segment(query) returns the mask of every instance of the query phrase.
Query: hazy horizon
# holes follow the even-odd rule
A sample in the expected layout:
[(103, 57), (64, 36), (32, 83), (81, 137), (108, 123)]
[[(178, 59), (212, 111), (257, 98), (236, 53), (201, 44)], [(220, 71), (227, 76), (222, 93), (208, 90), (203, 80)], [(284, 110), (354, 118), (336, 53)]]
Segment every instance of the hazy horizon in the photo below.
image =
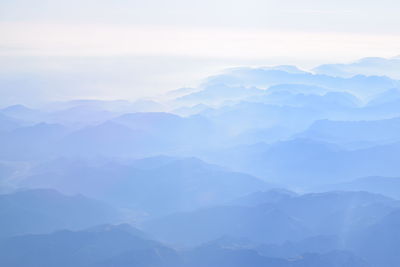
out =
[[(47, 1), (7, 0), (2, 2), (0, 13), (0, 76), (4, 82), (2, 87), (3, 95), (9, 98), (16, 94), (26, 97), (26, 103), (80, 98), (101, 99), (133, 99), (158, 95), (178, 88), (198, 85), (205, 77), (216, 74), (227, 68), (243, 66), (267, 66), (289, 64), (309, 69), (323, 63), (347, 63), (366, 57), (392, 57), (400, 54), (400, 34), (398, 27), (400, 20), (395, 11), (399, 3), (388, 0), (382, 1), (379, 6), (365, 1), (337, 1), (333, 3), (314, 1), (269, 0), (233, 1), (204, 1), (200, 2), (176, 0), (166, 2), (158, 0), (143, 1)], [(12, 104), (13, 100), (9, 99), (1, 105)]]

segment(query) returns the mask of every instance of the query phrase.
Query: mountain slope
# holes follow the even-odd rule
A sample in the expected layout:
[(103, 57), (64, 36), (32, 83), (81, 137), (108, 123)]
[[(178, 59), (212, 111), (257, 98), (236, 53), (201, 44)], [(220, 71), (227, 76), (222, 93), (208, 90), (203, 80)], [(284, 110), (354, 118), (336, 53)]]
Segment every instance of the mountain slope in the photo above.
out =
[(123, 225), (121, 226), (106, 226), (74, 232), (65, 230), (45, 235), (28, 235), (15, 237), (0, 241), (0, 266), (17, 267), (29, 266), (34, 267), (52, 267), (56, 266), (61, 267), (91, 267), (114, 266), (169, 266), (171, 267), (179, 265), (179, 259), (175, 251), (164, 246), (157, 242), (146, 239), (141, 234), (137, 235), (135, 230)]
[(154, 215), (193, 209), (226, 202), (236, 198), (256, 191), (269, 189), (271, 185), (253, 176), (224, 169), (215, 165), (208, 164), (195, 158), (179, 158), (155, 157), (146, 159), (137, 160), (130, 163), (107, 162), (103, 164), (91, 164), (85, 161), (74, 161), (62, 160), (51, 162), (47, 162), (33, 170), (34, 175), (25, 178), (21, 185), (32, 188), (41, 187), (54, 188), (62, 192), (73, 194), (79, 193), (114, 204), (121, 207), (131, 208)]
[(119, 220), (120, 216), (116, 210), (102, 203), (79, 195), (73, 196), (69, 196), (63, 195), (53, 190), (37, 189), (0, 195), (0, 217), (2, 218), (0, 222), (0, 237), (29, 233), (44, 233), (66, 228), (71, 229), (78, 229), (109, 222), (115, 222)]

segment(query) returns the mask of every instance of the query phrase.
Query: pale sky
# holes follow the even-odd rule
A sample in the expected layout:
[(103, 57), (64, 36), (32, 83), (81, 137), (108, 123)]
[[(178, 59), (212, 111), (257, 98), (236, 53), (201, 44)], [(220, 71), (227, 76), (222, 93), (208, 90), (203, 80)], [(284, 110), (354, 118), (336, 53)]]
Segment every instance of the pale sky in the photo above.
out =
[(351, 0), (324, 1), (308, 0), (205, 0), (201, 1), (185, 0), (148, 0), (144, 1), (112, 0), (1, 0), (0, 5), (0, 91), (3, 97), (11, 102), (28, 95), (38, 99), (105, 98), (132, 98), (156, 94), (181, 87), (194, 85), (206, 76), (228, 67), (247, 65), (295, 64), (307, 68), (323, 63), (346, 62), (369, 56), (392, 57), (400, 54), (400, 2), (392, 0), (371, 1)]

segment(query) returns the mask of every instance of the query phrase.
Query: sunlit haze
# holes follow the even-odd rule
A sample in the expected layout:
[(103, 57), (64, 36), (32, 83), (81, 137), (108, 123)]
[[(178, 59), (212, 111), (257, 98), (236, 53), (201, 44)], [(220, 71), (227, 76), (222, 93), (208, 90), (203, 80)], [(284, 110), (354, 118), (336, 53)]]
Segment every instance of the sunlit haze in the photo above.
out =
[(10, 94), (25, 95), (27, 103), (78, 98), (118, 99), (123, 98), (153, 97), (169, 90), (197, 85), (206, 77), (231, 67), (244, 66), (267, 66), (279, 64), (290, 64), (309, 69), (323, 63), (351, 62), (367, 56), (392, 57), (399, 54), (400, 40), (400, 19), (397, 13), (400, 7), (399, 2), (388, 0), (380, 1), (378, 8), (374, 1), (314, 1), (274, 0), (226, 1), (188, 1), (178, 0), (122, 1), (88, 0), (84, 1), (6, 0), (1, 2), (0, 19), (0, 76), (5, 78), (1, 82), (5, 97), (0, 104), (10, 104), (14, 101)]

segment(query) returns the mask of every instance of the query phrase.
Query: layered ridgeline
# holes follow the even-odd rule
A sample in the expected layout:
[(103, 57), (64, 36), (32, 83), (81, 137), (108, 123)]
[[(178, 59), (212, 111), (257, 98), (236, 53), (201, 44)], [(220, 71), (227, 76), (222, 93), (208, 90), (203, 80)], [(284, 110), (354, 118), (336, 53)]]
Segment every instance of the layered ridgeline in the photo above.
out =
[(178, 89), (156, 98), (134, 101), (79, 100), (47, 103), (34, 107), (18, 104), (0, 108), (0, 265), (10, 267), (40, 266), (91, 267), (115, 266), (216, 267), (270, 266), (275, 267), (391, 267), (400, 265), (398, 249), (400, 242), (398, 226), (400, 219), (400, 95), (399, 58), (368, 58), (349, 64), (322, 65), (309, 71), (290, 66), (228, 69), (221, 74), (207, 78), (198, 87)]

